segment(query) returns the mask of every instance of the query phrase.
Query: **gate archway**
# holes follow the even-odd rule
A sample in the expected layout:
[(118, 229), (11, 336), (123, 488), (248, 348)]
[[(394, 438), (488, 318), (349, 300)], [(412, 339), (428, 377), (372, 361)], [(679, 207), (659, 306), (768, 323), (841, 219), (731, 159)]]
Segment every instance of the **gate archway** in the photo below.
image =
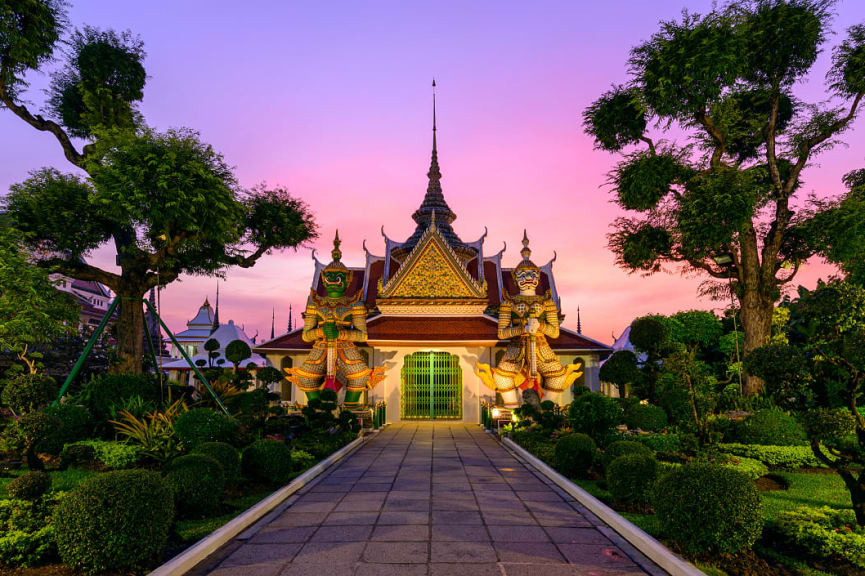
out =
[(461, 420), (463, 404), (462, 391), (462, 373), (459, 363), (459, 357), (445, 352), (430, 352), (416, 352), (405, 357), (401, 373), (401, 387), (400, 412), (402, 420)]

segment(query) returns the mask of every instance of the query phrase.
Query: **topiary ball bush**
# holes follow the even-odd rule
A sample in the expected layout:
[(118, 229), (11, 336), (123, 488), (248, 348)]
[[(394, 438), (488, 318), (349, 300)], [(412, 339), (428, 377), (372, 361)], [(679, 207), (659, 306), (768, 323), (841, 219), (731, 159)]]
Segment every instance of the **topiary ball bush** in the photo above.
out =
[(622, 504), (639, 506), (644, 507), (649, 504), (658, 475), (659, 464), (653, 455), (642, 453), (631, 453), (616, 458), (608, 465), (606, 476), (608, 488), (615, 501)]
[(242, 457), (242, 467), (244, 474), (252, 478), (273, 483), (283, 483), (288, 481), (292, 472), (291, 463), (291, 450), (285, 443), (271, 439), (261, 439), (254, 442), (244, 450)]
[(51, 478), (47, 473), (40, 471), (33, 471), (13, 479), (7, 486), (7, 493), (9, 498), (14, 499), (30, 501), (35, 501), (39, 500), (47, 493), (51, 486)]
[(604, 462), (608, 465), (621, 456), (633, 454), (645, 455), (654, 457), (653, 451), (645, 445), (639, 442), (627, 440), (620, 440), (611, 443), (605, 450), (604, 457)]
[(223, 469), (226, 486), (231, 486), (235, 484), (240, 476), (241, 470), (240, 456), (237, 450), (229, 444), (222, 442), (206, 442), (197, 446), (192, 452), (194, 454), (202, 454), (210, 457), (219, 462)]
[(222, 466), (216, 459), (204, 454), (189, 454), (175, 459), (165, 469), (165, 481), (171, 487), (179, 518), (190, 518), (207, 516), (218, 510), (221, 496), (225, 488), (225, 474)]
[(217, 412), (208, 408), (194, 408), (182, 414), (175, 423), (174, 431), (184, 449), (191, 450), (205, 442), (225, 442), (231, 444), (236, 443), (238, 436), (238, 426), (235, 420), (222, 412)]
[(624, 413), (624, 423), (631, 429), (638, 429), (646, 431), (663, 431), (667, 426), (667, 415), (663, 408), (649, 404), (641, 404), (637, 403), (629, 406)]
[(606, 437), (614, 427), (622, 422), (622, 410), (618, 401), (602, 394), (592, 392), (583, 394), (575, 398), (569, 408), (569, 419), (572, 427), (577, 431), (591, 436), (596, 439), (600, 439)]
[(676, 541), (687, 554), (709, 553), (726, 553), (733, 554), (750, 549), (762, 533), (763, 521), (760, 511), (761, 503), (759, 492), (748, 476), (735, 470), (709, 463), (692, 463), (680, 467), (661, 477), (656, 488), (653, 505), (662, 530)]
[(4, 406), (19, 414), (35, 411), (47, 405), (56, 399), (59, 389), (53, 378), (43, 374), (28, 374), (19, 375), (9, 380), (4, 388), (0, 397)]
[(797, 419), (778, 409), (765, 409), (754, 412), (737, 425), (735, 429), (735, 436), (738, 443), (749, 444), (784, 446), (803, 445), (807, 443), (807, 438), (803, 427)]
[(46, 407), (43, 412), (56, 418), (58, 426), (51, 429), (45, 439), (41, 441), (37, 447), (37, 451), (56, 455), (60, 453), (65, 445), (86, 439), (91, 433), (92, 421), (89, 411), (85, 408), (68, 402)]
[(597, 448), (595, 443), (590, 436), (580, 433), (575, 433), (560, 438), (554, 448), (554, 460), (556, 469), (567, 476), (584, 477), (592, 466)]
[(55, 511), (53, 519), (58, 550), (64, 564), (88, 574), (96, 574), (101, 572), (142, 569), (159, 560), (166, 543), (173, 518), (173, 499), (171, 489), (157, 472), (136, 469), (109, 472), (95, 476), (82, 482), (75, 490), (62, 499)]
[(65, 470), (71, 467), (86, 467), (90, 466), (96, 461), (97, 457), (96, 451), (92, 446), (81, 444), (69, 444), (64, 447), (59, 456), (61, 470)]

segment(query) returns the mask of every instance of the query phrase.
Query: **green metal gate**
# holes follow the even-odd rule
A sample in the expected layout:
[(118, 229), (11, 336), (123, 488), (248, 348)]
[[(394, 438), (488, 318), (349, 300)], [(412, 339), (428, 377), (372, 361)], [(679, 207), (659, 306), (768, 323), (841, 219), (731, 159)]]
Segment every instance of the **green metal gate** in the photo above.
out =
[(405, 357), (401, 373), (401, 419), (406, 420), (462, 420), (462, 374), (458, 357), (445, 352), (416, 352)]

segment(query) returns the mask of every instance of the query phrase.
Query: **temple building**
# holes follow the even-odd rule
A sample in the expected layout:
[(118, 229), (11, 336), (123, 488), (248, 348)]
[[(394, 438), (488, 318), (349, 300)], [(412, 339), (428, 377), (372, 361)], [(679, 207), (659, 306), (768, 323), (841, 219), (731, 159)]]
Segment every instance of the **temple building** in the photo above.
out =
[[(437, 154), (435, 118), (434, 114), (432, 155), (426, 193), (412, 217), (417, 227), (405, 241), (397, 241), (384, 234), (384, 254), (371, 254), (364, 242), (365, 261), (360, 265), (344, 264), (350, 272), (346, 295), (358, 294), (368, 311), (365, 342), (355, 343), (369, 368), (383, 370), (384, 378), (368, 392), (368, 401), (387, 400), (387, 421), (416, 420), (448, 420), (479, 422), (481, 400), (496, 396), (476, 371), (479, 365), (497, 366), (509, 343), (499, 338), (498, 309), (509, 295), (519, 294), (513, 271), (520, 261), (519, 256), (507, 257), (504, 249), (489, 254), (485, 250), (486, 229), (475, 241), (463, 241), (451, 226), (457, 217), (444, 198)], [(583, 374), (573, 385), (599, 390), (598, 365), (610, 352), (610, 347), (581, 333), (578, 322), (576, 331), (563, 327), (548, 342), (563, 364), (582, 364)], [(314, 344), (304, 340), (303, 325), (293, 330), (255, 346), (255, 352), (267, 357), (273, 366), (284, 371), (301, 366)], [(561, 301), (553, 271), (555, 255), (540, 268), (539, 294), (549, 294), (561, 320)], [(314, 255), (310, 299), (326, 297), (320, 274), (328, 266)], [(305, 403), (305, 395), (287, 379), (282, 392), (283, 399)], [(571, 387), (563, 393), (560, 403), (570, 403)]]

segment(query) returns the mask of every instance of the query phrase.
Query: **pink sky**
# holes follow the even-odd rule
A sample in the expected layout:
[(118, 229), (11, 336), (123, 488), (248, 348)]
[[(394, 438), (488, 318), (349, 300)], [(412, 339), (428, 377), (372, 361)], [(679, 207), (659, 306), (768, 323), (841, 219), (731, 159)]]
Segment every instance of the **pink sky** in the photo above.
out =
[[(557, 251), (555, 271), (568, 327), (575, 328), (577, 306), (581, 306), (584, 334), (609, 343), (636, 315), (722, 305), (696, 297), (699, 279), (666, 274), (645, 278), (618, 270), (605, 242), (611, 221), (620, 213), (602, 186), (616, 157), (593, 149), (581, 126), (581, 111), (613, 83), (625, 82), (628, 49), (657, 30), (657, 20), (677, 17), (682, 8), (706, 10), (711, 2), (685, 0), (527, 3), (403, 2), (344, 3), (116, 2), (91, 0), (71, 7), (71, 23), (133, 30), (145, 40), (149, 78), (141, 109), (150, 124), (160, 129), (176, 126), (194, 127), (235, 166), (241, 184), (283, 184), (313, 208), (322, 234), (315, 244), (322, 258), (328, 255), (334, 228), (339, 227), (346, 264), (363, 264), (362, 240), (374, 254), (383, 254), (382, 224), (391, 239), (404, 240), (415, 227), (410, 217), (424, 195), (430, 148), (430, 79), (435, 75), (438, 85), (438, 139), (445, 197), (458, 216), (453, 228), (466, 241), (475, 240), (487, 225), (486, 253), (495, 253), (506, 240), (505, 266), (516, 264), (522, 230), (527, 227), (536, 263), (543, 264)], [(244, 324), (249, 335), (270, 336), (271, 310), (276, 309), (277, 333), (285, 329), (289, 302), (298, 313), (303, 307), (313, 271), (309, 248), (267, 255), (251, 270), (230, 270), (221, 286), (221, 319)], [(6, 110), (0, 113), (0, 191), (25, 178), (29, 171), (47, 165), (69, 170), (53, 137), (36, 132)], [(802, 193), (834, 194), (843, 190), (839, 179), (847, 171), (864, 166), (865, 122), (860, 118), (845, 138), (848, 145), (825, 154), (807, 172)], [(213, 300), (216, 279), (191, 276), (169, 286), (162, 294), (163, 313), (171, 329), (181, 330), (207, 295)], [(823, 53), (809, 82), (797, 88), (797, 94), (808, 101), (820, 100), (829, 53)], [(836, 33), (865, 19), (865, 11), (857, 0), (844, 0), (837, 6)], [(816, 263), (805, 267), (796, 281), (809, 286), (832, 269)], [(106, 248), (93, 254), (93, 262), (109, 267), (114, 254)], [(34, 77), (30, 99), (39, 104), (45, 77)]]

